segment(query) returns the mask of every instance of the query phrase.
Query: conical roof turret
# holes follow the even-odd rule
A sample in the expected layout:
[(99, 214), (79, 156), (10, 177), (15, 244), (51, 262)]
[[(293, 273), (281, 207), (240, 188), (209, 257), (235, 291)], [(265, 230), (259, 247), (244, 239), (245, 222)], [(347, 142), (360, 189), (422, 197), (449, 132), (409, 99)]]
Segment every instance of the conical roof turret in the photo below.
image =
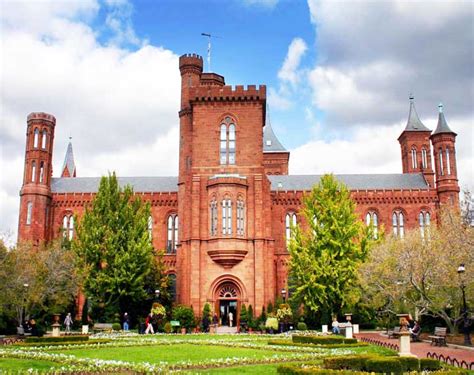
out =
[(410, 94), (409, 100), (410, 98), (410, 106), (407, 124), (405, 129), (403, 130), (406, 131), (430, 131), (421, 121), (419, 118), (418, 114), (417, 114), (414, 102), (414, 96)]
[(438, 107), (439, 108), (439, 112), (438, 123), (436, 128), (432, 135), (443, 133), (451, 133), (456, 135), (449, 127), (446, 121), (443, 110), (443, 106), (441, 102)]
[(73, 142), (69, 141), (64, 161), (62, 169), (62, 172), (61, 177), (76, 177), (76, 168), (74, 160), (73, 150), (72, 143)]
[(276, 136), (273, 130), (271, 125), (269, 111), (267, 107), (265, 125), (263, 129), (263, 152), (288, 152), (285, 148), (280, 142)]

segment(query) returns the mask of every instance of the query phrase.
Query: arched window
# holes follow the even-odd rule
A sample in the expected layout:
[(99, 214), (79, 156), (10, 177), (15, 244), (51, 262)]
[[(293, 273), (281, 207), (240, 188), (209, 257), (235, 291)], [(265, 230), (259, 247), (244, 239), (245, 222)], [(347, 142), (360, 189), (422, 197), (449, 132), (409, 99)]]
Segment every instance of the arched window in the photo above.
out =
[(72, 240), (74, 233), (74, 219), (73, 215), (65, 215), (63, 218), (63, 237)]
[(297, 223), (297, 218), (295, 213), (291, 212), (286, 214), (285, 221), (285, 233), (287, 248), (289, 244), (292, 237), (292, 227), (294, 227)]
[(244, 231), (245, 231), (244, 227), (245, 219), (245, 207), (244, 202), (240, 197), (237, 201), (237, 235), (244, 235)]
[(451, 174), (450, 161), (450, 157), (449, 148), (446, 148), (446, 158), (447, 170), (447, 174), (449, 175)]
[(31, 182), (35, 182), (36, 178), (36, 162), (34, 161), (32, 162), (31, 175)]
[(169, 283), (168, 284), (168, 289), (171, 300), (171, 301), (175, 302), (176, 301), (177, 287), (176, 278), (176, 274), (172, 273), (171, 272), (168, 276)]
[(427, 152), (425, 148), (422, 148), (421, 152), (422, 160), (422, 165), (423, 169), (426, 169), (428, 165), (427, 160)]
[(369, 211), (366, 215), (366, 224), (367, 226), (371, 226), (373, 234), (374, 239), (378, 238), (378, 217), (377, 213), (373, 211)]
[(425, 238), (430, 239), (430, 213), (425, 211), (421, 211), (419, 215), (420, 234), (423, 239)]
[(34, 142), (33, 147), (36, 148), (38, 147), (39, 137), (39, 129), (37, 128), (35, 128), (34, 133)]
[(42, 160), (40, 164), (40, 169), (39, 182), (42, 183), (43, 183), (44, 177), (44, 163)]
[(74, 217), (71, 215), (69, 218), (68, 236), (68, 237), (70, 241), (73, 237), (74, 231)]
[(32, 209), (33, 205), (32, 202), (28, 202), (27, 205), (26, 225), (30, 225), (32, 220)]
[(392, 215), (392, 220), (393, 234), (399, 238), (403, 238), (404, 236), (404, 216), (402, 212), (400, 211), (394, 211)]
[(153, 229), (153, 219), (151, 215), (148, 218), (147, 227), (150, 241), (153, 237), (152, 233)]
[(178, 242), (178, 216), (175, 214), (173, 214), (168, 217), (167, 223), (168, 231), (167, 243), (166, 252), (169, 254), (176, 253), (176, 249)]
[(236, 144), (236, 132), (235, 125), (230, 117), (226, 117), (223, 123), (221, 123), (220, 130), (220, 164), (228, 164), (232, 165), (235, 164)]
[(222, 201), (222, 234), (225, 235), (231, 235), (232, 233), (232, 203), (230, 199), (227, 198)]
[(411, 150), (412, 166), (413, 169), (416, 169), (417, 167), (417, 153), (415, 148), (413, 147)]
[(47, 132), (45, 128), (42, 133), (42, 149), (46, 149), (47, 139)]
[(210, 235), (213, 236), (217, 235), (218, 217), (217, 203), (215, 199), (216, 198), (213, 198), (210, 204)]
[(439, 150), (439, 167), (440, 175), (444, 175), (443, 157), (443, 152), (441, 148)]

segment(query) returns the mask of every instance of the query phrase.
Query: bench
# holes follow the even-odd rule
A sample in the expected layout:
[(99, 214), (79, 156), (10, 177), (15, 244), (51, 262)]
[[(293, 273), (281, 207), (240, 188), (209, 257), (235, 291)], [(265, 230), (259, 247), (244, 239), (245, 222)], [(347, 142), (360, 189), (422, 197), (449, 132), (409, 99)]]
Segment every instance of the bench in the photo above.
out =
[(389, 339), (396, 338), (400, 336), (400, 327), (398, 326), (399, 327), (394, 327), (394, 329), (388, 331), (388, 337)]
[(112, 323), (94, 323), (93, 327), (93, 331), (105, 331), (107, 332), (112, 331)]
[(431, 337), (431, 345), (440, 346), (447, 346), (446, 338), (447, 334), (447, 328), (441, 327), (435, 327), (434, 335), (429, 336), (430, 339)]

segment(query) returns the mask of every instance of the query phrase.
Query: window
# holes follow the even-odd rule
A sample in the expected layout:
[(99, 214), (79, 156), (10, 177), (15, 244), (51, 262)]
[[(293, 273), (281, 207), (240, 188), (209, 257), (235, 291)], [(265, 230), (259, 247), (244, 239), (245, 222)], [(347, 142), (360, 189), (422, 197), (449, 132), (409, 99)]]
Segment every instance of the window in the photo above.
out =
[(152, 240), (153, 236), (152, 237), (153, 225), (153, 219), (151, 215), (148, 218), (147, 227), (148, 229), (149, 239)]
[(220, 164), (228, 164), (232, 165), (235, 164), (236, 152), (236, 132), (235, 125), (230, 117), (226, 117), (224, 121), (220, 127)]
[(40, 166), (40, 171), (39, 182), (42, 183), (43, 183), (44, 175), (44, 163), (45, 162), (41, 161)]
[(242, 199), (238, 199), (237, 202), (237, 235), (244, 235), (244, 231), (245, 215), (244, 206), (245, 208), (244, 202)]
[(46, 149), (47, 137), (47, 132), (45, 128), (42, 133), (42, 149)]
[(425, 211), (421, 211), (419, 215), (420, 234), (422, 239), (426, 238), (430, 240), (430, 213)]
[(428, 165), (427, 160), (427, 152), (425, 148), (422, 148), (421, 152), (422, 160), (422, 165), (423, 169), (426, 169)]
[(32, 202), (28, 202), (27, 205), (27, 212), (26, 221), (26, 225), (30, 225), (32, 220), (32, 206), (33, 206)]
[(295, 226), (297, 223), (297, 218), (295, 213), (287, 213), (285, 219), (285, 225), (286, 231), (285, 229), (286, 240), (287, 248), (289, 244), (292, 237), (292, 226)]
[(63, 217), (63, 237), (69, 239), (67, 240), (72, 240), (74, 233), (74, 219), (73, 215), (69, 214)]
[(447, 170), (447, 174), (449, 175), (451, 174), (450, 165), (450, 159), (449, 148), (446, 148), (446, 158)]
[(366, 215), (366, 224), (367, 226), (371, 226), (373, 234), (373, 238), (375, 238), (375, 240), (378, 236), (378, 217), (377, 213), (373, 211), (369, 211)]
[(176, 278), (176, 274), (172, 273), (171, 272), (168, 276), (169, 281), (168, 288), (171, 301), (175, 302), (176, 300), (176, 293), (177, 287)]
[(222, 201), (222, 234), (225, 235), (231, 235), (232, 233), (232, 203), (230, 199), (227, 198)]
[(214, 198), (211, 202), (210, 207), (210, 235), (213, 236), (217, 235), (218, 216), (217, 203), (215, 199)]
[(31, 177), (31, 182), (35, 182), (36, 178), (36, 162), (34, 161), (32, 162)]
[(417, 168), (417, 156), (416, 149), (413, 147), (411, 150), (412, 164), (412, 168), (415, 169)]
[(402, 212), (400, 211), (394, 211), (392, 215), (392, 221), (393, 233), (396, 237), (403, 238), (404, 236), (404, 216)]
[(34, 142), (33, 147), (36, 148), (38, 147), (39, 136), (39, 132), (38, 128), (35, 128), (34, 133)]
[(167, 223), (168, 229), (167, 246), (166, 251), (169, 254), (176, 253), (176, 250), (178, 242), (178, 227), (179, 223), (177, 214), (173, 214), (168, 217), (168, 219)]
[(439, 167), (440, 175), (444, 175), (443, 158), (443, 153), (441, 147), (439, 150)]

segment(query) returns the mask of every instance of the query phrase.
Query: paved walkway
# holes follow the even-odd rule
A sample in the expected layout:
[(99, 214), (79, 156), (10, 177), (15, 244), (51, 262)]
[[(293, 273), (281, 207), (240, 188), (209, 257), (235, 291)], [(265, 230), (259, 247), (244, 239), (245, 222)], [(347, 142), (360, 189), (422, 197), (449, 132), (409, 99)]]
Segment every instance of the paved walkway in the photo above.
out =
[(226, 334), (237, 333), (237, 327), (222, 326), (218, 326), (220, 327), (217, 327), (217, 332), (215, 333), (222, 334)]
[[(456, 358), (460, 362), (463, 360), (469, 363), (474, 362), (474, 352), (473, 350), (454, 347), (452, 346), (445, 347), (433, 346), (426, 342), (411, 342), (411, 352), (420, 358), (426, 358), (428, 352), (440, 354), (444, 355), (446, 358), (448, 355), (452, 358)], [(399, 344), (399, 339), (389, 339), (378, 332), (362, 332), (354, 336), (356, 336), (359, 339), (363, 337), (372, 339), (393, 344)]]

